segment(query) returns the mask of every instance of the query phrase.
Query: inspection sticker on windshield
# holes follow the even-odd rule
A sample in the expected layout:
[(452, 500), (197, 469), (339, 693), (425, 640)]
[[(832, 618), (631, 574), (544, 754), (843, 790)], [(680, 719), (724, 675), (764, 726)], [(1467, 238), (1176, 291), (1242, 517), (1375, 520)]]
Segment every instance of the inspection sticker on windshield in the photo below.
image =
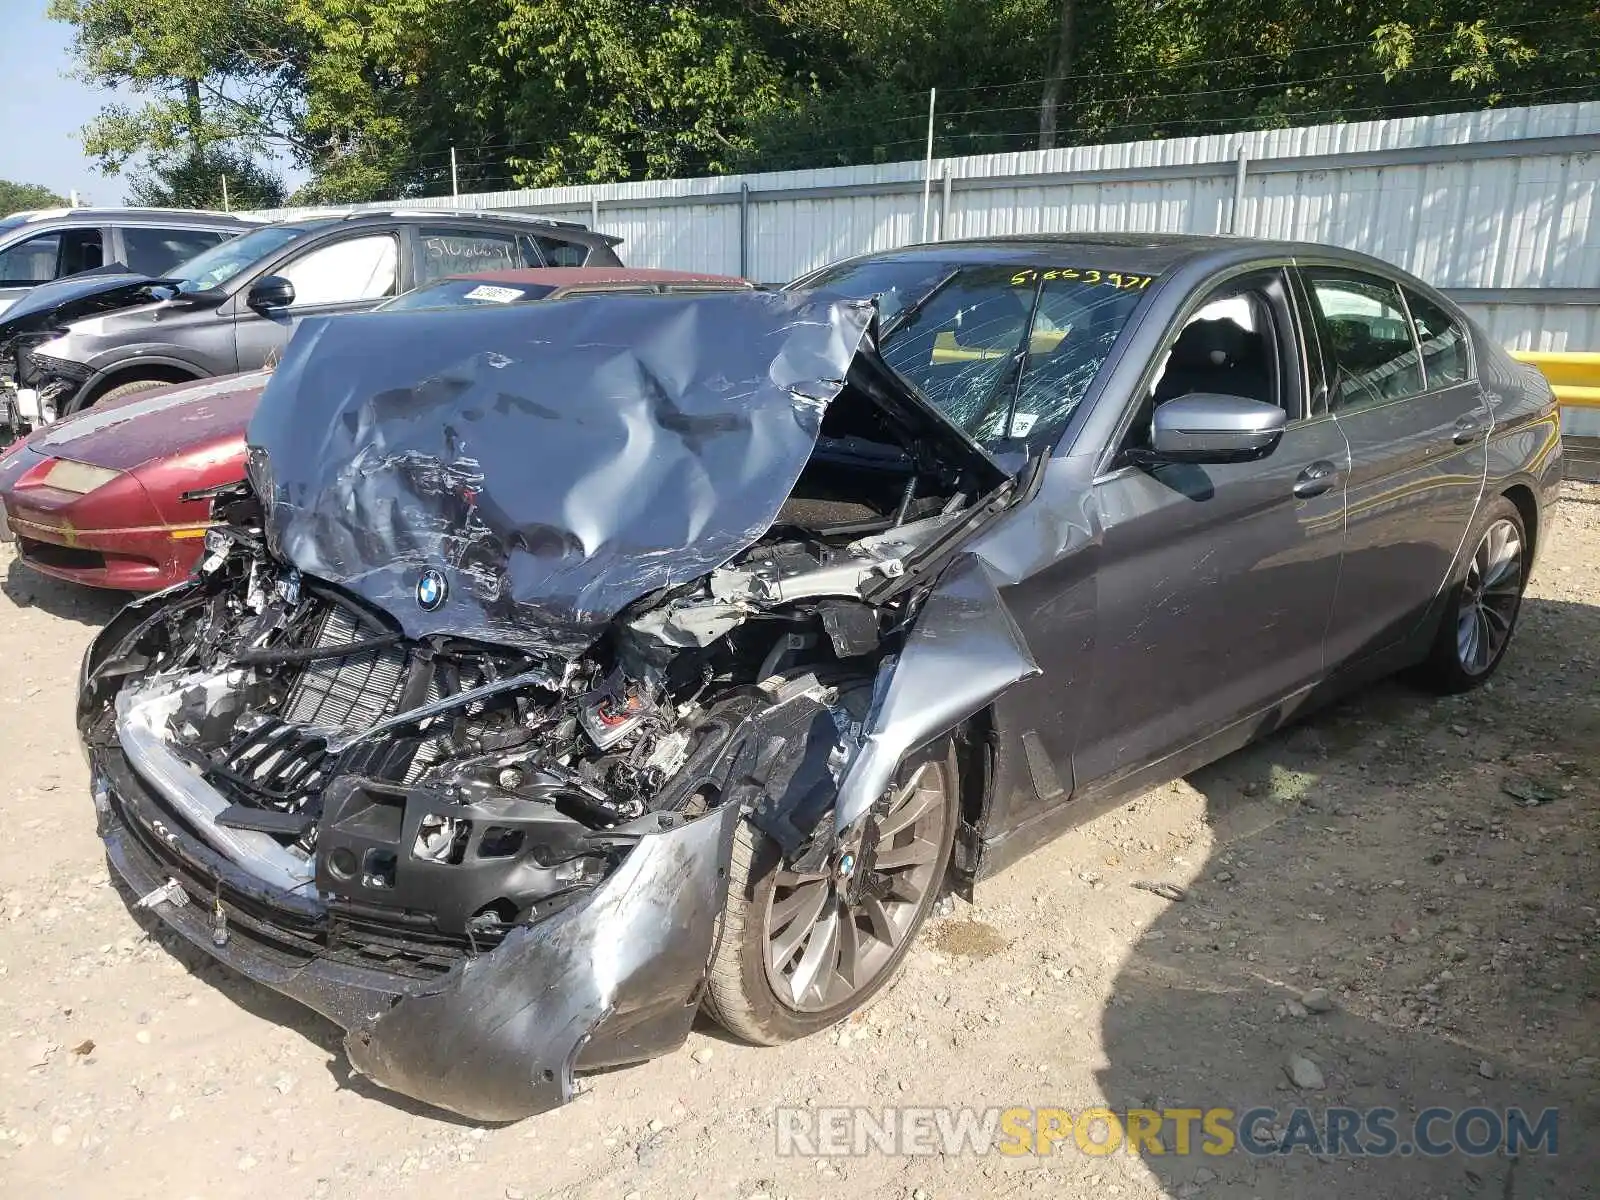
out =
[(1041, 280), (1079, 281), (1092, 285), (1104, 285), (1123, 290), (1142, 290), (1148, 288), (1155, 279), (1153, 275), (1106, 271), (1095, 269), (1066, 267), (1062, 268), (1027, 268), (1017, 271), (1010, 280), (1011, 285), (1017, 287), (1031, 285)]
[(525, 293), (519, 289), (486, 284), (477, 286), (465, 293), (463, 299), (471, 301), (486, 301), (498, 303), (507, 303), (521, 298)]
[(1038, 420), (1037, 414), (1025, 413), (1016, 413), (1012, 416), (1009, 434), (1010, 438), (1026, 438)]

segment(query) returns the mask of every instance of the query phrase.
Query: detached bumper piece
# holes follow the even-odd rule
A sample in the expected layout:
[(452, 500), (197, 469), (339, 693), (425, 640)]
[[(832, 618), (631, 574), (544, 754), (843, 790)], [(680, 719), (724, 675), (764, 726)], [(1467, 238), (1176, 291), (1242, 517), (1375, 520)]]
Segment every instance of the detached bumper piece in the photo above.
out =
[(664, 819), (662, 832), (644, 836), (610, 877), (570, 906), (510, 931), (491, 950), (389, 919), (326, 907), (320, 901), (266, 885), (186, 832), (114, 749), (90, 750), (98, 826), (114, 870), (166, 925), (231, 968), (321, 1013), (344, 1029), (351, 1066), (385, 1087), (475, 1120), (508, 1122), (557, 1107), (574, 1096), (576, 1071), (642, 1061), (681, 1046), (694, 1018), (725, 893), (728, 859), (739, 806), (729, 805), (692, 821)]

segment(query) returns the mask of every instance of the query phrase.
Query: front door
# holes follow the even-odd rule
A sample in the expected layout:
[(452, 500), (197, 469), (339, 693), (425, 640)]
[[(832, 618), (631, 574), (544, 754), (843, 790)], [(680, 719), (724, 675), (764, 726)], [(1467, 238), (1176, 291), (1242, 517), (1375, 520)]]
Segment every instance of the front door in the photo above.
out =
[(1094, 484), (1094, 507), (1102, 524), (1092, 691), (1072, 761), (1079, 785), (1107, 782), (1161, 759), (1306, 689), (1322, 675), (1326, 631), (1339, 571), (1348, 449), (1337, 422), (1312, 406), (1298, 317), (1284, 270), (1270, 267), (1236, 277), (1212, 288), (1175, 337), (1165, 365), (1141, 405), (1131, 439), (1147, 438), (1150, 408), (1181, 395), (1202, 392), (1232, 394), (1282, 404), (1289, 414), (1285, 435), (1272, 453), (1257, 462), (1221, 465), (1120, 466)]
[(399, 284), (399, 239), (397, 230), (361, 234), (314, 246), (266, 272), (286, 278), (295, 286), (295, 300), (289, 307), (253, 310), (246, 303), (248, 287), (235, 298), (239, 308), (235, 321), (239, 371), (255, 370), (278, 358), (300, 321), (306, 317), (366, 311), (397, 292)]
[(1329, 634), (1329, 663), (1356, 661), (1394, 646), (1415, 630), (1448, 577), (1484, 489), (1491, 416), (1472, 368), (1465, 328), (1437, 304), (1379, 275), (1339, 268), (1307, 266), (1301, 274), (1319, 325), (1329, 384), (1329, 404), (1351, 448), (1352, 462), (1347, 491), (1347, 541)]

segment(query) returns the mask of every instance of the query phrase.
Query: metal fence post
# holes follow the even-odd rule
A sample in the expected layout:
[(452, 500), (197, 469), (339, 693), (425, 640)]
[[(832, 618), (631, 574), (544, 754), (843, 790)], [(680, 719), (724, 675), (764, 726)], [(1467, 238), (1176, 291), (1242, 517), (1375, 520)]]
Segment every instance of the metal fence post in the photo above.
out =
[(942, 168), (942, 192), (938, 234), (940, 240), (948, 240), (950, 236), (949, 231), (949, 221), (951, 205), (952, 187), (952, 178), (949, 164), (945, 163)]
[(935, 117), (936, 88), (930, 88), (926, 146), (924, 167), (920, 242), (928, 242), (929, 210)]
[(1227, 233), (1238, 234), (1246, 184), (1249, 154), (1246, 145), (1241, 141), (1237, 151), (1237, 156), (1233, 199), (1230, 211)]
[(739, 276), (749, 278), (749, 184), (741, 181), (740, 188), (739, 213)]

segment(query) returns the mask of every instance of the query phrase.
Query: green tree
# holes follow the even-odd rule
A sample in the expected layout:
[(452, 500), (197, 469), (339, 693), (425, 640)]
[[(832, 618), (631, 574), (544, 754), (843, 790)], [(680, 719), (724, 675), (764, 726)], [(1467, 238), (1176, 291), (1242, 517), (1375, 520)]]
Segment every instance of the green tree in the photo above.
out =
[(164, 160), (156, 160), (132, 175), (125, 202), (135, 206), (247, 210), (277, 207), (284, 202), (286, 191), (281, 178), (260, 166), (247, 154), (215, 146), (202, 154), (181, 153)]
[(450, 188), (452, 147), (464, 190), (909, 159), (922, 150), (929, 87), (939, 88), (936, 153), (985, 153), (1600, 96), (1600, 8), (1585, 0), (1140, 0), (50, 0), (52, 14), (75, 25), (78, 69), (89, 82), (131, 88), (143, 105), (109, 106), (86, 131), (86, 147), (110, 170), (142, 154), (163, 166), (216, 151), (285, 153), (313, 176), (296, 200), (340, 201), (443, 194)]
[(144, 101), (140, 106), (108, 105), (84, 131), (85, 148), (108, 172), (117, 170), (139, 153), (167, 156), (184, 151), (198, 155), (221, 143), (246, 152), (268, 148), (308, 149), (300, 132), (308, 45), (298, 35), (284, 0), (50, 0), (49, 16), (75, 26), (74, 54), (81, 79), (96, 85), (130, 90)]
[(43, 185), (19, 183), (0, 179), (0, 216), (28, 210), (46, 209), (65, 206), (69, 201)]

